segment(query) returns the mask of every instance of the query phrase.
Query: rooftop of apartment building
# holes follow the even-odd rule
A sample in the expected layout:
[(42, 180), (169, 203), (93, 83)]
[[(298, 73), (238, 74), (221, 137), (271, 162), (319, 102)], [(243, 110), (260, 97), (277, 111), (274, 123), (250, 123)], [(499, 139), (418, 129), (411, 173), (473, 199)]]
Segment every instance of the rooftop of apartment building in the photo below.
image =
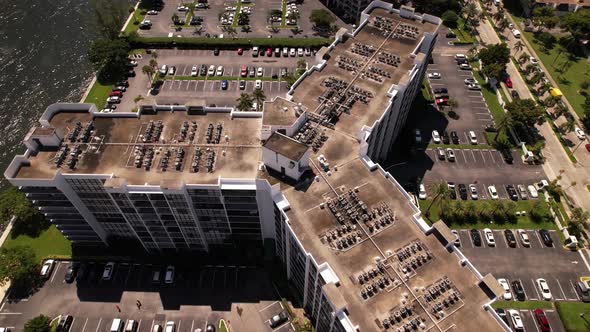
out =
[[(374, 9), (366, 25), (355, 35), (338, 44), (329, 54), (326, 66), (305, 78), (294, 91), (292, 101), (280, 98), (265, 104), (263, 118), (232, 118), (229, 113), (204, 113), (200, 115), (163, 111), (151, 115), (143, 114), (138, 118), (95, 118), (88, 112), (60, 112), (50, 118), (50, 125), (63, 132), (68, 149), (62, 166), (58, 168), (55, 161), (61, 152), (41, 150), (15, 173), (18, 178), (52, 178), (58, 171), (69, 173), (114, 174), (132, 184), (159, 184), (168, 180), (182, 180), (187, 183), (214, 183), (219, 177), (240, 178), (265, 178), (272, 184), (278, 183), (290, 206), (287, 216), (298, 238), (318, 263), (328, 262), (340, 281), (338, 287), (328, 289), (345, 303), (351, 321), (363, 331), (384, 329), (401, 311), (405, 313), (397, 324), (403, 324), (420, 317), (420, 324), (433, 331), (445, 331), (453, 326), (462, 331), (501, 331), (500, 327), (481, 306), (491, 300), (481, 288), (475, 275), (462, 265), (456, 254), (447, 250), (434, 235), (425, 235), (412, 218), (418, 212), (404, 193), (382, 171), (369, 169), (359, 155), (358, 132), (363, 125), (370, 125), (382, 115), (389, 101), (388, 89), (407, 80), (415, 60), (411, 53), (417, 48), (424, 33), (436, 33), (437, 24), (408, 19), (383, 9)], [(312, 153), (310, 170), (297, 182), (284, 181), (267, 172), (259, 170), (262, 146), (260, 138), (262, 125), (291, 125), (299, 117), (291, 110), (296, 106), (310, 113), (311, 124), (323, 138)], [(87, 122), (92, 120), (94, 126), (90, 144), (68, 143), (69, 135), (76, 131), (82, 133)], [(287, 150), (298, 158), (303, 152), (299, 145), (285, 146), (285, 141), (267, 142), (273, 150)], [(83, 146), (82, 156), (71, 170), (67, 163), (76, 145)], [(154, 149), (149, 171), (144, 165), (149, 146)], [(175, 165), (179, 146), (185, 150), (179, 171)], [(198, 147), (202, 154), (197, 173), (193, 167)], [(163, 125), (159, 141), (154, 142), (159, 120)], [(167, 170), (161, 171), (160, 164), (166, 155), (169, 159)], [(208, 157), (215, 151), (212, 171), (208, 170)], [(444, 315), (433, 308), (443, 305)], [(406, 307), (414, 313), (407, 318)], [(37, 135), (52, 135), (42, 130)], [(78, 121), (83, 128), (75, 129)]]

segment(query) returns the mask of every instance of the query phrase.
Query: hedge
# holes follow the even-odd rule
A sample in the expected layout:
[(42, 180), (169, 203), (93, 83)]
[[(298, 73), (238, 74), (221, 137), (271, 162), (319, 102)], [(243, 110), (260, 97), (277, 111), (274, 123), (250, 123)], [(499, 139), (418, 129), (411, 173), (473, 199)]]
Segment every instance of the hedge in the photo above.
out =
[(298, 47), (319, 48), (330, 45), (334, 39), (324, 38), (218, 38), (188, 37), (143, 37), (129, 36), (128, 39), (132, 48), (181, 48), (185, 47), (207, 49), (214, 47), (225, 49), (234, 49), (238, 47), (249, 48), (254, 46), (275, 48), (276, 47)]

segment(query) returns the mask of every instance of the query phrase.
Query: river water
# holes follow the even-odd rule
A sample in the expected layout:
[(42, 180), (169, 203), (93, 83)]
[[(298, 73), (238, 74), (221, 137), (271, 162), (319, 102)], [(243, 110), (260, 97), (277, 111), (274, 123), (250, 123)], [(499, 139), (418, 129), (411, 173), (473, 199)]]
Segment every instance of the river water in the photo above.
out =
[[(93, 75), (91, 67), (86, 58), (88, 47), (97, 36), (93, 10), (89, 0), (0, 0), (0, 171), (3, 173), (15, 154), (25, 152), (21, 140), (31, 126), (36, 124), (40, 115), (48, 105), (57, 102), (78, 102), (83, 94)], [(7, 183), (2, 175), (0, 185), (6, 187)]]

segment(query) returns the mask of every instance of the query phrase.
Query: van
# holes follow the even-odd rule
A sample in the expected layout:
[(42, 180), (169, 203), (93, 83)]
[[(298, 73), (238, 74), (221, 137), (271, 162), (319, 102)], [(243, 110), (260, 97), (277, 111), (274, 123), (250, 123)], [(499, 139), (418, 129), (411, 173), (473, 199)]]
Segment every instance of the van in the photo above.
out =
[(123, 332), (123, 322), (121, 319), (117, 318), (114, 318), (110, 330), (110, 332)]
[(124, 331), (127, 332), (136, 332), (138, 328), (138, 324), (136, 321), (132, 320), (128, 320)]
[(515, 38), (521, 38), (521, 32), (519, 30), (515, 29), (513, 30), (512, 31), (512, 32)]

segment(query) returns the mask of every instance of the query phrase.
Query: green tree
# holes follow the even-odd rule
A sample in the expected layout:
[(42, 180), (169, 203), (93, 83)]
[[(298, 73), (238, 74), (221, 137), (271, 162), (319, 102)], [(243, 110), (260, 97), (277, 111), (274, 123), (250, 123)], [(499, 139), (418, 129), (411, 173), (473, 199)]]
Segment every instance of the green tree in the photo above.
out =
[(255, 89), (252, 94), (253, 99), (256, 101), (259, 108), (263, 105), (262, 104), (266, 98), (266, 97), (262, 89)]
[(112, 40), (117, 38), (119, 35), (124, 22), (128, 15), (125, 4), (124, 2), (112, 0), (92, 0), (92, 4), (98, 29), (103, 38)]
[(238, 102), (237, 107), (237, 109), (243, 112), (252, 110), (253, 104), (253, 97), (250, 95), (246, 93), (241, 93), (240, 97), (236, 100)]
[(482, 73), (489, 78), (493, 78), (499, 81), (504, 74), (505, 70), (505, 66), (504, 64), (496, 63), (491, 63), (487, 64), (483, 64), (482, 69)]
[(519, 56), (518, 61), (521, 65), (525, 63), (529, 60), (529, 55), (525, 53), (523, 53)]
[(175, 11), (171, 17), (171, 19), (174, 24), (178, 24), (178, 23), (180, 19), (177, 13)]
[(128, 53), (130, 49), (129, 43), (125, 40), (120, 38), (112, 40), (104, 39), (98, 39), (92, 44), (88, 52), (89, 61), (97, 72), (97, 76), (100, 82), (111, 82), (121, 77), (125, 71), (128, 61)]
[(516, 99), (511, 102), (506, 104), (506, 108), (515, 123), (516, 123), (532, 127), (536, 124), (544, 123), (544, 117), (543, 119), (544, 112), (542, 108), (533, 101), (535, 100), (527, 99)]
[(301, 69), (305, 69), (307, 66), (307, 62), (303, 59), (299, 59), (297, 62), (297, 68)]
[(27, 291), (31, 290), (39, 285), (39, 268), (33, 248), (26, 246), (19, 246), (15, 247), (7, 248), (4, 247), (0, 248), (0, 285), (3, 285), (10, 280), (11, 282), (11, 286), (18, 291)]
[(312, 10), (310, 17), (310, 21), (314, 24), (315, 28), (316, 28), (320, 30), (327, 30), (331, 29), (332, 24), (337, 20), (326, 10), (324, 9), (315, 9), (317, 10)]
[(538, 27), (542, 29), (543, 28), (551, 29), (555, 27), (559, 22), (559, 18), (555, 14), (555, 9), (550, 6), (542, 6), (536, 7), (533, 11), (533, 23)]
[(6, 224), (14, 215), (15, 219), (13, 226), (13, 236), (24, 234), (32, 237), (36, 237), (44, 230), (49, 227), (49, 223), (30, 202), (25, 196), (24, 194), (14, 187), (4, 190), (0, 196), (0, 223)]
[(50, 330), (50, 323), (51, 319), (47, 316), (43, 315), (39, 315), (39, 316), (33, 318), (26, 322), (24, 326), (24, 332), (49, 332)]
[(445, 11), (449, 10), (453, 10), (457, 12), (461, 11), (461, 4), (456, 0), (415, 0), (411, 3), (415, 6), (417, 12), (424, 13), (428, 13), (437, 16), (441, 16)]
[(442, 14), (441, 18), (445, 24), (449, 27), (453, 28), (457, 27), (457, 23), (459, 19), (459, 17), (454, 11), (448, 10)]
[(142, 68), (142, 73), (146, 74), (148, 77), (150, 85), (152, 83), (153, 75), (155, 72), (155, 68), (149, 65), (144, 65)]
[(575, 129), (576, 125), (575, 119), (569, 118), (566, 122), (562, 123), (559, 127), (563, 132), (567, 133), (571, 132)]
[(428, 218), (431, 209), (435, 204), (440, 205), (441, 201), (442, 200), (446, 200), (448, 197), (449, 193), (449, 189), (447, 184), (443, 181), (435, 183), (431, 187), (431, 191), (434, 195), (431, 202), (428, 207), (425, 213)]
[(510, 50), (506, 44), (502, 43), (503, 44), (497, 44), (489, 45), (479, 51), (478, 56), (482, 63), (482, 71), (487, 77), (494, 78), (499, 80), (505, 70), (505, 65), (509, 62), (510, 58)]
[(553, 48), (557, 40), (555, 36), (547, 32), (538, 32), (540, 33), (536, 33), (534, 38), (540, 43), (542, 47), (544, 52)]
[(515, 51), (515, 53), (517, 53), (523, 50), (525, 45), (524, 44), (521, 40), (518, 40), (513, 47)]
[(590, 218), (590, 213), (578, 207), (576, 207), (572, 209), (570, 218), (570, 222), (576, 224), (581, 225), (581, 226), (587, 223)]
[(569, 31), (574, 38), (579, 41), (581, 40), (590, 33), (590, 10), (586, 9), (581, 9), (573, 13), (570, 13), (564, 16), (561, 20), (561, 27)]
[(496, 125), (497, 125), (497, 132), (494, 138), (494, 141), (497, 142), (497, 140), (501, 133), (507, 133), (513, 126), (513, 121), (510, 115), (505, 113), (501, 118)]

